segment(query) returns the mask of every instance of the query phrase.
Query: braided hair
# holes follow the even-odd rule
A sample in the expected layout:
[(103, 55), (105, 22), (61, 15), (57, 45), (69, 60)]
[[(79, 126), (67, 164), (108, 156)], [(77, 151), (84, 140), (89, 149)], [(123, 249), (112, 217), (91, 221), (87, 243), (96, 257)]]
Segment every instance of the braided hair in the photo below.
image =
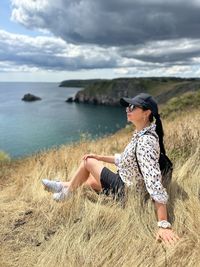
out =
[(158, 114), (155, 116), (156, 122), (155, 121), (156, 127), (156, 132), (159, 138), (160, 151), (161, 153), (166, 154), (166, 153), (163, 141), (164, 133), (161, 118), (160, 120), (160, 115)]
[[(164, 133), (161, 118), (160, 120), (160, 115), (158, 113), (155, 115), (153, 115), (152, 111), (149, 117), (149, 121), (152, 122), (153, 122), (153, 120), (154, 116), (156, 120), (155, 125), (156, 123), (156, 132), (159, 138), (160, 152), (164, 154), (166, 154), (166, 153), (163, 141), (164, 135)], [(147, 110), (147, 108), (142, 108), (145, 110)]]

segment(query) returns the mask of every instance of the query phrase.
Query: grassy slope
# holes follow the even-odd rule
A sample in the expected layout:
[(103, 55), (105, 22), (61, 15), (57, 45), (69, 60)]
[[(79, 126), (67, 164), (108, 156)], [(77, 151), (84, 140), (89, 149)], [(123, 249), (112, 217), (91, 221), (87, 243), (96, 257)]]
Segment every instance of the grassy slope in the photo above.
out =
[(168, 101), (167, 105), (163, 106), (162, 111), (162, 115), (166, 117), (170, 115), (174, 117), (175, 116), (179, 113), (185, 110), (192, 108), (199, 108), (200, 106), (200, 91), (196, 91), (198, 92), (188, 92), (184, 94), (179, 97), (175, 97), (171, 99)]
[[(142, 208), (139, 197), (133, 191), (129, 192), (126, 208), (122, 209), (110, 200), (97, 195), (90, 190), (81, 188), (70, 201), (62, 204), (54, 203), (48, 193), (44, 192), (40, 182), (43, 177), (59, 177), (63, 180), (67, 180), (74, 172), (79, 163), (79, 159), (84, 153), (91, 152), (106, 154), (112, 154), (121, 151), (129, 141), (132, 133), (129, 127), (103, 139), (91, 142), (84, 142), (70, 146), (64, 146), (59, 149), (32, 156), (23, 160), (2, 163), (0, 175), (0, 266), (46, 266), (50, 267), (73, 266), (176, 266), (199, 266), (200, 258), (199, 250), (200, 236), (200, 218), (199, 214), (200, 206), (199, 192), (200, 184), (200, 169), (199, 165), (200, 155), (199, 135), (200, 112), (199, 105), (194, 108), (187, 106), (187, 110), (176, 115), (172, 113), (163, 120), (166, 134), (165, 139), (169, 155), (174, 159), (175, 165), (173, 181), (169, 190), (170, 195), (169, 212), (174, 228), (182, 238), (175, 247), (167, 248), (163, 244), (155, 243), (154, 236), (156, 228), (156, 221), (153, 206), (151, 202)], [(114, 170), (116, 167), (106, 164)]]

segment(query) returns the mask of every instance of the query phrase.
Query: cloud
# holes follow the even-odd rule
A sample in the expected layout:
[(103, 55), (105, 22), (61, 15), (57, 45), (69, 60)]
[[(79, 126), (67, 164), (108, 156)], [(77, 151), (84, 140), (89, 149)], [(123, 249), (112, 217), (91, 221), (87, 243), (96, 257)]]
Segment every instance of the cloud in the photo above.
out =
[(147, 43), (144, 45), (129, 46), (125, 48), (119, 48), (118, 53), (122, 56), (120, 57), (126, 58), (130, 61), (131, 59), (135, 60), (139, 60), (144, 62), (159, 63), (164, 63), (165, 65), (180, 64), (195, 64), (195, 58), (200, 56), (200, 39), (174, 39), (176, 40), (160, 41), (156, 41)]
[(34, 72), (43, 70), (55, 72), (62, 71), (73, 71), (99, 69), (113, 69), (114, 74), (123, 76), (132, 75), (136, 76), (140, 75), (145, 76), (160, 75), (164, 73), (167, 75), (178, 74), (188, 73), (188, 68), (194, 71), (193, 65), (199, 70), (200, 58), (200, 39), (193, 40), (189, 41), (185, 39), (169, 41), (157, 41), (148, 43), (145, 45), (140, 45), (120, 47), (106, 47), (94, 45), (77, 45), (67, 43), (60, 38), (43, 36), (31, 37), (23, 35), (15, 34), (0, 30), (0, 71), (3, 72), (9, 71), (14, 72)]
[(117, 75), (151, 76), (156, 75), (187, 75), (199, 72), (200, 67), (200, 18), (199, 14), (200, 8), (200, 0), (193, 0), (189, 2), (185, 0), (170, 0), (166, 1), (160, 0), (76, 0), (11, 0), (12, 6), (12, 20), (23, 25), (29, 29), (37, 29), (50, 35), (33, 37), (17, 34), (13, 34), (0, 29), (0, 71), (9, 69), (9, 63), (12, 70), (37, 71), (41, 70), (54, 71), (69, 71), (110, 69)]
[(146, 1), (142, 0), (77, 0), (36, 0), (32, 1), (26, 0), (12, 0), (13, 11), (12, 12), (12, 19), (31, 29), (39, 29), (46, 30), (61, 38), (66, 41), (81, 44), (91, 44), (112, 46), (131, 45), (142, 44), (153, 41), (172, 40), (182, 38), (196, 39), (200, 38), (199, 23), (200, 25), (200, 0), (194, 0), (189, 1), (185, 0), (170, 0), (166, 1), (160, 0), (150, 0)]
[(12, 34), (5, 31), (0, 30), (0, 60), (6, 64), (11, 63), (20, 66), (29, 66), (31, 69), (35, 67), (36, 68), (59, 71), (64, 70), (74, 70), (100, 68), (105, 68), (105, 66), (109, 68), (116, 66), (116, 62), (117, 56), (112, 53), (105, 53), (105, 48), (87, 46), (83, 47), (78, 45), (68, 44), (60, 38), (50, 37), (29, 37), (24, 35)]

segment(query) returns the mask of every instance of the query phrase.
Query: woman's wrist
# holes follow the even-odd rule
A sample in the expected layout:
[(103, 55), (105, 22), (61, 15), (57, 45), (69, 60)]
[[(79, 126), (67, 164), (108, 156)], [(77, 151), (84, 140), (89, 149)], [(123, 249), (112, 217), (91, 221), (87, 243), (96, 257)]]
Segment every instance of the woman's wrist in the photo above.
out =
[(157, 226), (160, 228), (169, 229), (173, 228), (172, 227), (171, 223), (166, 220), (161, 220), (163, 221), (158, 221)]

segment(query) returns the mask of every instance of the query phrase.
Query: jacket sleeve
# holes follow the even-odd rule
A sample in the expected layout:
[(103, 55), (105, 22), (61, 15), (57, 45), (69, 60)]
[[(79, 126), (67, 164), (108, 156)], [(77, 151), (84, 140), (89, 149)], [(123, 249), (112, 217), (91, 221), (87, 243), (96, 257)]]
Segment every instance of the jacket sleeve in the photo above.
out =
[(114, 162), (116, 166), (118, 166), (120, 162), (121, 158), (121, 154), (116, 153), (114, 156)]
[(143, 176), (146, 188), (152, 199), (153, 199), (157, 202), (164, 204), (166, 204), (168, 200), (168, 195), (165, 188), (163, 186), (161, 180), (162, 182), (162, 177), (160, 169), (159, 162), (160, 149), (158, 140), (153, 136), (149, 135), (144, 135), (139, 138), (137, 145), (137, 152), (136, 150), (137, 155), (138, 163)]

